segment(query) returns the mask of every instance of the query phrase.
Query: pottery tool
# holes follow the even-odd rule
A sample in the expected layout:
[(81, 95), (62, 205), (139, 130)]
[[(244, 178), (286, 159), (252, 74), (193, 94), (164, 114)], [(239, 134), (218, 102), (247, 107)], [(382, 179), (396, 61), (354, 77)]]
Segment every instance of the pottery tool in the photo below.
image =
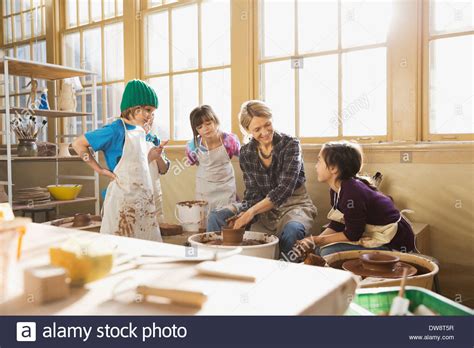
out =
[(408, 272), (406, 268), (403, 271), (403, 276), (401, 282), (400, 289), (398, 295), (393, 300), (389, 313), (390, 316), (400, 316), (407, 315), (410, 303), (410, 301), (404, 297), (405, 292), (405, 288), (407, 277)]
[(149, 286), (142, 285), (137, 287), (136, 292), (144, 297), (145, 301), (148, 296), (155, 296), (167, 299), (176, 304), (193, 307), (202, 308), (203, 304), (207, 301), (207, 295), (200, 291), (185, 290), (181, 289), (173, 288)]
[(198, 264), (195, 268), (198, 274), (203, 275), (221, 278), (238, 280), (243, 281), (251, 282), (255, 282), (257, 278), (255, 274), (253, 274), (246, 272), (239, 268), (232, 267), (228, 264), (224, 264), (212, 261), (208, 261)]

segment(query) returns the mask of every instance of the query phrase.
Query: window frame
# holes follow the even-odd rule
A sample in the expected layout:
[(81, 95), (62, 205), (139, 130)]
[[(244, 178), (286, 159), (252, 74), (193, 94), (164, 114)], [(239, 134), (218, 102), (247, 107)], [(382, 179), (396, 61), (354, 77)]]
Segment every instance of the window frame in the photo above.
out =
[[(173, 76), (193, 73), (197, 73), (198, 77), (198, 104), (201, 105), (203, 101), (203, 73), (213, 71), (229, 69), (231, 74), (230, 86), (231, 92), (231, 103), (229, 112), (231, 116), (231, 132), (236, 133), (234, 121), (233, 104), (233, 87), (232, 76), (233, 66), (231, 53), (229, 64), (206, 67), (202, 67), (202, 34), (201, 30), (202, 16), (201, 5), (206, 0), (189, 0), (169, 1), (163, 0), (163, 5), (150, 6), (150, 0), (143, 0), (143, 9), (141, 13), (141, 18), (140, 35), (144, 54), (141, 60), (140, 78), (146, 81), (153, 78), (168, 77), (169, 91), (169, 120), (170, 134), (169, 145), (185, 145), (188, 140), (179, 140), (175, 139), (174, 132), (175, 119), (174, 118), (173, 87)], [(192, 69), (173, 71), (172, 50), (172, 10), (176, 8), (187, 7), (185, 6), (197, 5), (197, 11), (198, 41), (197, 46), (198, 50), (197, 55), (197, 67)], [(170, 40), (168, 40), (168, 49), (169, 71), (162, 73), (147, 73), (146, 69), (147, 65), (145, 48), (147, 39), (145, 35), (146, 29), (146, 17), (161, 12), (168, 12), (168, 33)], [(232, 25), (233, 0), (229, 0), (230, 12), (230, 21)], [(231, 24), (230, 44), (230, 48), (232, 52), (232, 26)]]
[[(68, 17), (67, 4), (66, 0), (60, 4), (61, 21), (59, 32), (59, 58), (60, 64), (64, 64), (64, 39), (66, 35), (77, 33), (79, 34), (80, 60), (82, 66), (84, 59), (84, 51), (83, 38), (84, 32), (88, 30), (100, 28), (101, 42), (101, 80), (97, 79), (96, 86), (97, 90), (101, 89), (102, 107), (102, 111), (101, 115), (97, 115), (98, 120), (102, 121), (102, 126), (108, 124), (111, 119), (121, 115), (112, 115), (108, 117), (107, 112), (107, 86), (119, 83), (125, 84), (125, 61), (124, 64), (124, 75), (123, 79), (106, 81), (105, 76), (105, 50), (104, 39), (106, 26), (118, 23), (122, 23), (123, 29), (125, 33), (123, 9), (121, 14), (117, 16), (119, 12), (118, 7), (118, 0), (115, 0), (115, 12), (116, 16), (104, 19), (104, 1), (102, 0), (101, 13), (102, 20), (92, 21), (90, 2), (94, 0), (89, 0), (89, 9), (88, 13), (89, 21), (88, 23), (68, 27)], [(87, 109), (87, 96), (90, 95), (90, 90), (92, 86), (91, 82), (86, 83), (81, 81), (83, 89), (80, 93), (76, 93), (76, 96), (81, 96), (81, 103), (83, 112)], [(80, 119), (83, 133), (87, 132), (87, 117), (83, 115)], [(61, 120), (61, 137), (70, 136), (65, 129), (65, 120)], [(79, 23), (79, 2), (76, 0), (76, 23)], [(79, 117), (71, 119), (73, 122), (79, 122)]]
[(430, 106), (429, 90), (430, 86), (429, 46), (431, 41), (439, 39), (451, 38), (472, 35), (474, 35), (474, 29), (469, 31), (460, 31), (448, 33), (434, 34), (430, 34), (430, 4), (431, 0), (422, 0), (422, 14), (421, 18), (422, 32), (422, 69), (423, 73), (421, 84), (422, 82), (422, 111), (421, 118), (423, 131), (421, 140), (426, 141), (474, 141), (474, 133), (456, 133), (458, 134), (440, 133), (434, 134), (430, 132), (430, 124), (429, 120)]

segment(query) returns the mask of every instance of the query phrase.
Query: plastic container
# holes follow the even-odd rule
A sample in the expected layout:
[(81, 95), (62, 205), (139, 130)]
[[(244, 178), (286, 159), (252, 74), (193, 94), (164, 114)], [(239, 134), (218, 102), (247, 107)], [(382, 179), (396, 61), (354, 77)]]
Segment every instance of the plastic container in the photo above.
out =
[[(412, 313), (418, 305), (422, 304), (441, 316), (467, 316), (474, 315), (474, 311), (469, 308), (440, 295), (424, 288), (412, 286), (406, 286), (405, 291), (405, 297), (410, 300), (410, 305), (409, 309)], [(400, 287), (387, 287), (385, 288), (376, 288), (360, 289), (356, 291), (356, 295), (353, 301), (356, 306), (349, 307), (352, 310), (345, 314), (354, 315), (367, 315), (368, 312), (358, 311), (359, 306), (375, 315), (379, 315), (388, 313), (393, 300), (398, 294)]]
[(76, 199), (80, 192), (82, 188), (82, 185), (76, 185), (72, 184), (68, 185), (64, 184), (66, 185), (48, 185), (47, 188), (54, 199), (59, 200), (72, 200)]

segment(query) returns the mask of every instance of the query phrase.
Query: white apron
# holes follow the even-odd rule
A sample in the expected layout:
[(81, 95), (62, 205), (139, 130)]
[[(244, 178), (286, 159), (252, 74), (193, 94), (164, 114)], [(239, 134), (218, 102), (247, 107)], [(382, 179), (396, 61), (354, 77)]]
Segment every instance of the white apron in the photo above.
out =
[[(164, 223), (164, 216), (162, 198), (162, 194), (160, 178), (160, 174), (157, 165), (157, 161), (152, 161), (149, 165), (150, 174), (153, 188), (154, 202), (156, 210), (156, 218), (158, 223)], [(153, 144), (147, 141), (147, 146), (148, 152), (155, 147)]]
[(138, 126), (132, 130), (127, 130), (122, 119), (125, 132), (125, 140), (122, 157), (113, 171), (117, 178), (109, 183), (104, 203), (104, 212), (100, 232), (104, 233), (155, 241), (162, 241), (156, 216), (155, 197), (148, 159), (148, 151), (144, 129)]
[[(331, 243), (323, 246), (321, 248), (340, 243), (364, 246), (363, 247), (367, 248), (376, 248), (389, 243), (393, 238), (396, 234), (398, 229), (398, 222), (401, 220), (403, 211), (400, 214), (400, 218), (396, 222), (385, 225), (374, 225), (366, 224), (365, 229), (362, 236), (359, 240), (354, 242), (348, 241)], [(337, 193), (335, 203), (327, 215), (327, 219), (344, 224), (344, 214), (337, 209), (337, 205), (339, 196), (339, 193)]]
[(208, 201), (209, 206), (209, 210), (224, 208), (230, 204), (236, 202), (236, 187), (234, 171), (230, 158), (223, 144), (207, 152), (197, 151), (197, 155), (199, 163), (196, 176), (196, 199)]

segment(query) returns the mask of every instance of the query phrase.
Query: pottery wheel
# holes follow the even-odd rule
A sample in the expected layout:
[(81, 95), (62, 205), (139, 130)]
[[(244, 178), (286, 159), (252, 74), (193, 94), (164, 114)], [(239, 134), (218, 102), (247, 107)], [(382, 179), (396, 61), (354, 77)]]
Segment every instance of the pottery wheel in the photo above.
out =
[(417, 273), (417, 269), (413, 266), (409, 264), (402, 262), (397, 262), (393, 270), (391, 271), (379, 271), (369, 270), (363, 267), (362, 261), (359, 259), (355, 259), (346, 261), (342, 264), (342, 268), (355, 274), (364, 277), (392, 278), (402, 278), (403, 274), (403, 271), (406, 267), (407, 271), (407, 276), (412, 276)]

